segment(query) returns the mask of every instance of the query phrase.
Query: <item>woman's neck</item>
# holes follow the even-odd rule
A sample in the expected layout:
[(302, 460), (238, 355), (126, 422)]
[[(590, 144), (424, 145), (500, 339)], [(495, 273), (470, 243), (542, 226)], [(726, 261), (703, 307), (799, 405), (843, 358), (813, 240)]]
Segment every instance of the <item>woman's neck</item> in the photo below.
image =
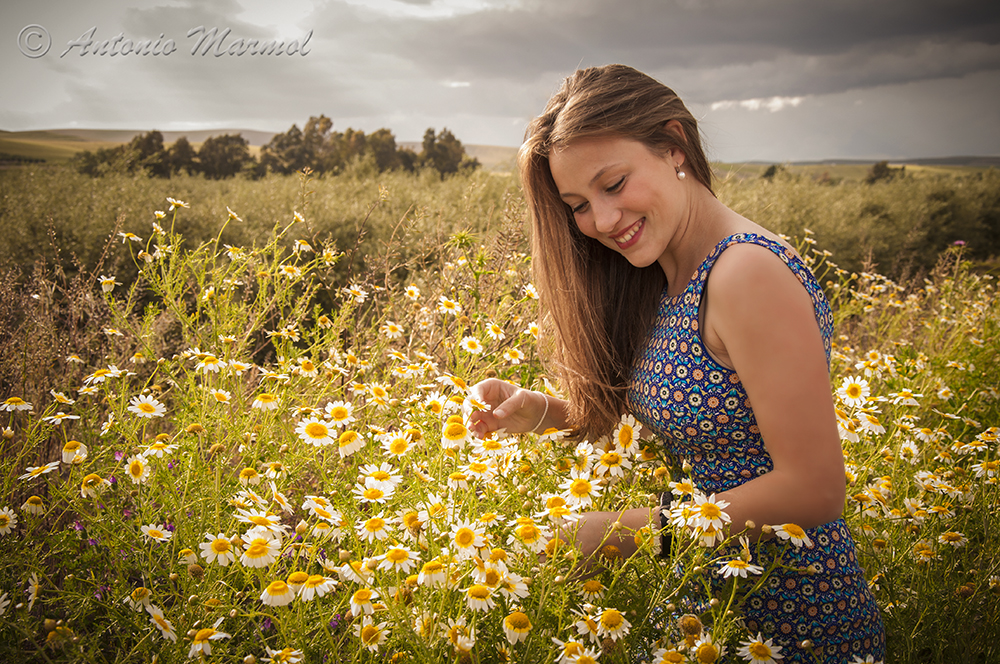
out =
[(753, 232), (756, 225), (728, 208), (717, 199), (704, 187), (698, 187), (691, 197), (687, 215), (682, 219), (675, 235), (658, 261), (666, 276), (668, 285), (668, 295), (676, 295), (684, 290), (688, 282), (706, 256), (726, 237), (738, 232)]

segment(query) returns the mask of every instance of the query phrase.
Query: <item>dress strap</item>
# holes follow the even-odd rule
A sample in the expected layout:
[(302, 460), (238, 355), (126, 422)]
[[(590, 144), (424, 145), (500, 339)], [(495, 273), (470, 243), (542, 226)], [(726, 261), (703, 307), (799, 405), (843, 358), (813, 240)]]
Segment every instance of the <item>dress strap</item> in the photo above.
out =
[(767, 248), (786, 264), (806, 290), (813, 302), (816, 317), (824, 342), (828, 365), (830, 360), (833, 331), (833, 317), (827, 300), (820, 286), (809, 268), (796, 253), (781, 243), (760, 234), (748, 233), (739, 233), (724, 238), (703, 261), (691, 282), (690, 297), (685, 298), (687, 305), (693, 308), (696, 316), (699, 308), (705, 284), (715, 262), (725, 249), (736, 244), (745, 244), (750, 243)]
[[(706, 257), (699, 267), (697, 274), (693, 277), (694, 292), (699, 301), (710, 272), (716, 261), (727, 248), (736, 244), (754, 244), (767, 248), (779, 257), (794, 272), (798, 273), (797, 266), (806, 267), (792, 251), (780, 243), (760, 234), (746, 233), (741, 233), (728, 236), (718, 243), (711, 253)], [(793, 261), (799, 265), (793, 267)]]

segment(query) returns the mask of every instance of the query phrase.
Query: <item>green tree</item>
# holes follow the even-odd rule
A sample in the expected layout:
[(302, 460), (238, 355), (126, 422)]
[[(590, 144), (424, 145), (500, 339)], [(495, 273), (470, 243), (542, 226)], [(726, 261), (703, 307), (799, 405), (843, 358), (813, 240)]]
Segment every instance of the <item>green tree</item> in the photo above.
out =
[(367, 151), (373, 155), (380, 171), (384, 171), (396, 169), (400, 166), (400, 161), (394, 135), (390, 130), (383, 128), (377, 130), (368, 136), (367, 141)]
[(905, 166), (898, 168), (893, 168), (889, 166), (887, 161), (881, 161), (874, 164), (869, 171), (864, 181), (868, 184), (873, 184), (879, 181), (890, 181), (898, 175), (902, 176), (905, 171)]
[(266, 144), (261, 148), (261, 166), (270, 171), (282, 174), (289, 174), (300, 170), (307, 165), (313, 166), (307, 159), (307, 155), (303, 133), (295, 124), (285, 133), (277, 134)]
[(472, 159), (467, 156), (461, 142), (446, 128), (436, 134), (433, 128), (428, 128), (423, 137), (422, 145), (423, 149), (420, 155), (420, 161), (422, 165), (433, 168), (438, 171), (442, 178), (446, 175), (456, 173), (462, 170), (473, 170), (479, 166), (478, 160)]
[(169, 177), (170, 169), (167, 159), (167, 154), (164, 148), (163, 136), (160, 131), (153, 130), (143, 135), (139, 135), (133, 138), (129, 145), (135, 157), (135, 168), (140, 168), (150, 175), (158, 177)]
[(221, 179), (233, 176), (245, 169), (252, 167), (255, 161), (249, 151), (249, 146), (246, 140), (240, 135), (227, 135), (211, 137), (206, 140), (198, 152), (198, 159), (200, 171), (209, 179)]
[(197, 170), (196, 157), (196, 152), (186, 137), (182, 136), (177, 139), (167, 151), (166, 161), (171, 175), (179, 173), (183, 171), (190, 174)]
[[(311, 116), (304, 126), (302, 133), (302, 158), (303, 166), (308, 166), (318, 172), (335, 171), (339, 169), (340, 157), (336, 153), (334, 142), (335, 136), (332, 132), (334, 122), (323, 114), (317, 117)], [(301, 170), (301, 166), (294, 170)]]

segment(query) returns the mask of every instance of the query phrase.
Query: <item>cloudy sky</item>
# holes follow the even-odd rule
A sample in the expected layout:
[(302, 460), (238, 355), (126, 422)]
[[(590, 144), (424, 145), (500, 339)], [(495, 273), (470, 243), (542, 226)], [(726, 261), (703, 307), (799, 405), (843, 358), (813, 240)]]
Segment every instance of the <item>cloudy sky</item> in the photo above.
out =
[[(674, 88), (701, 121), (711, 158), (726, 161), (1000, 155), (1000, 4), (994, 0), (368, 0), (179, 0), (123, 1), (4, 0), (0, 9), (0, 129), (93, 128), (182, 130), (223, 128), (283, 131), (321, 113), (333, 119), (337, 130), (390, 128), (399, 140), (419, 140), (427, 127), (448, 127), (464, 143), (518, 146), (529, 118), (538, 113), (562, 79), (578, 67), (619, 62), (635, 66)], [(253, 55), (250, 40), (295, 42), (293, 55)], [(215, 27), (220, 41), (206, 54), (192, 52), (201, 36)], [(146, 54), (122, 53), (147, 41)]]

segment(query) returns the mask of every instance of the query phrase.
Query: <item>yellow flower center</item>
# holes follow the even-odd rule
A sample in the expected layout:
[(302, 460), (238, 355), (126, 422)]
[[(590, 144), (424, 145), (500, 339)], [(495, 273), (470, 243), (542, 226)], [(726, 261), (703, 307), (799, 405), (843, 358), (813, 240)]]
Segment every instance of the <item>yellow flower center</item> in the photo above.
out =
[(329, 429), (325, 424), (318, 422), (310, 422), (305, 428), (306, 435), (311, 438), (326, 438), (329, 434)]
[(700, 506), (700, 512), (703, 517), (711, 519), (715, 519), (721, 517), (721, 511), (717, 505), (713, 503), (702, 503)]
[(799, 539), (803, 538), (805, 536), (805, 532), (802, 528), (795, 524), (784, 524), (783, 528), (787, 534), (794, 538)]
[(215, 630), (212, 628), (205, 628), (198, 630), (193, 641), (196, 643), (202, 643), (206, 642), (215, 634)]
[(621, 455), (615, 452), (608, 452), (603, 454), (601, 458), (601, 462), (605, 465), (609, 467), (620, 465), (622, 460)]
[(700, 664), (712, 664), (718, 660), (719, 653), (715, 645), (710, 643), (704, 643), (699, 646), (696, 652), (696, 658)]
[(516, 531), (521, 540), (530, 543), (536, 541), (540, 538), (541, 534), (540, 530), (532, 524), (527, 524), (519, 527)]
[(527, 615), (519, 611), (515, 611), (506, 618), (506, 622), (508, 627), (515, 631), (522, 632), (528, 631), (531, 627), (531, 623)]
[(462, 548), (467, 548), (472, 545), (475, 539), (475, 533), (470, 528), (464, 527), (458, 530), (455, 535), (455, 543)]
[(386, 559), (393, 563), (399, 563), (407, 561), (409, 558), (409, 552), (404, 549), (399, 548), (395, 548), (388, 551), (386, 555)]
[(609, 630), (614, 630), (619, 628), (623, 623), (623, 616), (618, 610), (612, 609), (608, 609), (603, 612), (600, 620), (602, 625)]
[(291, 591), (285, 581), (279, 580), (275, 580), (270, 583), (265, 591), (270, 595), (275, 596), (285, 595)]
[(376, 625), (365, 625), (360, 632), (360, 637), (363, 643), (367, 645), (375, 643), (379, 640), (380, 630)]

